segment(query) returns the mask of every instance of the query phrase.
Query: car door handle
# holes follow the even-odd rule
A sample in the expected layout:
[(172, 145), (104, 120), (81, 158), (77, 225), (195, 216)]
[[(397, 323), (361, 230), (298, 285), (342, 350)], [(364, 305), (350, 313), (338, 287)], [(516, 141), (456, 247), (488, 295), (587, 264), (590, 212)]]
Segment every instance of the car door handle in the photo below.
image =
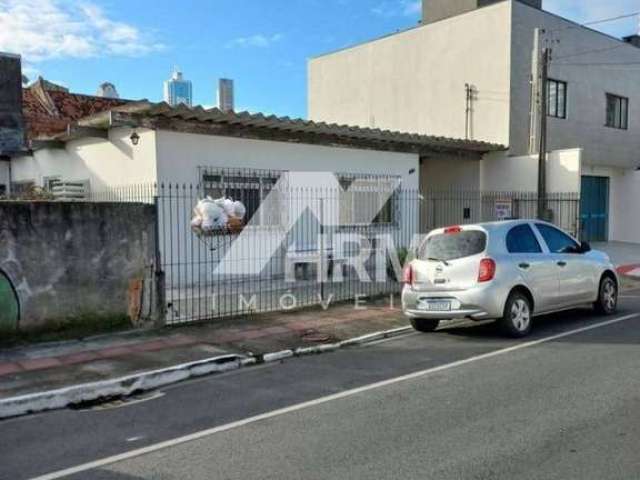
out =
[(563, 268), (567, 266), (567, 262), (563, 261), (559, 261), (558, 263), (557, 261), (557, 265)]
[(530, 264), (525, 262), (519, 264), (519, 268), (524, 269), (528, 269), (530, 268)]

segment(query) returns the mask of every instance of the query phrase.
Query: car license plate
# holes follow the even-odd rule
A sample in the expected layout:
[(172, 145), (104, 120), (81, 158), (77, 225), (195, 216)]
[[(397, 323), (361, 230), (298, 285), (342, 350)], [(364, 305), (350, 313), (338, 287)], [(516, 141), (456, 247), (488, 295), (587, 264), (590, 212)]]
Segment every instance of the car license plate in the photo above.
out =
[(419, 302), (418, 307), (419, 310), (439, 312), (447, 311), (451, 311), (451, 302), (447, 300), (446, 301), (442, 300), (423, 300)]

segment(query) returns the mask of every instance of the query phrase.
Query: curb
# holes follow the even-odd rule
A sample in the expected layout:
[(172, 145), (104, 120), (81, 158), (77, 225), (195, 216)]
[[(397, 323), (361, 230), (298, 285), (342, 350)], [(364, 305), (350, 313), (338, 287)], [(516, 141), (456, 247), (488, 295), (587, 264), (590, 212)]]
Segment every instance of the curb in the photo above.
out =
[(3, 399), (0, 399), (0, 420), (30, 414), (65, 408), (72, 405), (119, 397), (126, 397), (134, 394), (153, 390), (190, 379), (239, 369), (248, 366), (265, 363), (272, 363), (295, 357), (320, 354), (335, 351), (342, 348), (360, 345), (387, 338), (398, 336), (411, 330), (411, 327), (402, 327), (385, 331), (377, 332), (331, 344), (299, 348), (253, 356), (246, 356), (234, 354), (225, 355), (157, 370), (149, 371), (109, 380), (76, 385), (59, 389)]
[(57, 409), (64, 408), (70, 405), (94, 401), (105, 398), (124, 397), (137, 393), (151, 390), (196, 377), (233, 370), (255, 363), (254, 359), (235, 355), (220, 356), (205, 360), (183, 364), (163, 369), (145, 372), (114, 379), (97, 382), (76, 385), (59, 389), (20, 396), (0, 400), (0, 419)]

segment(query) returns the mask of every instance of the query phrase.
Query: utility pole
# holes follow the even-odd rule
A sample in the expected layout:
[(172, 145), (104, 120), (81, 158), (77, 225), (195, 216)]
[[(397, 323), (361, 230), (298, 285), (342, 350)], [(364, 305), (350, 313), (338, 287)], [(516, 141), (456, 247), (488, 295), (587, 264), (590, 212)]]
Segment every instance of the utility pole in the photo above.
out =
[(473, 138), (473, 103), (475, 99), (476, 88), (471, 84), (465, 83), (466, 98), (465, 113), (465, 139), (469, 140)]
[(465, 139), (469, 140), (469, 125), (470, 105), (470, 101), (471, 97), (470, 90), (470, 85), (469, 83), (465, 83), (466, 100), (465, 103)]
[(466, 97), (464, 103), (464, 136), (465, 140), (469, 140), (469, 84), (465, 82), (464, 89)]
[(540, 95), (540, 133), (538, 172), (538, 208), (537, 214), (538, 218), (542, 220), (546, 219), (546, 172), (547, 150), (547, 126), (548, 104), (548, 77), (549, 65), (551, 57), (551, 49), (546, 47), (545, 46), (542, 53), (540, 83), (539, 87)]
[(531, 77), (530, 108), (529, 133), (529, 147), (528, 151), (530, 155), (538, 154), (539, 143), (538, 130), (539, 126), (540, 104), (540, 64), (541, 60), (540, 49), (540, 40), (544, 30), (540, 28), (536, 28), (534, 34), (532, 54)]

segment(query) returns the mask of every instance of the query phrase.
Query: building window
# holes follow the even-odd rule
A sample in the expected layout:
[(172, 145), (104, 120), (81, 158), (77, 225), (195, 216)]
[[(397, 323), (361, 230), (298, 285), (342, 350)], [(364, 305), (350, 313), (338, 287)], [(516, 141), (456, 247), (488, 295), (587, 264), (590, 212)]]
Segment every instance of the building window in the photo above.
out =
[[(283, 204), (282, 192), (274, 189), (282, 173), (281, 171), (241, 169), (218, 169), (200, 168), (203, 194), (214, 199), (225, 197), (241, 202), (245, 205), (247, 212), (244, 220), (247, 224), (251, 220), (253, 225), (270, 226), (278, 226), (282, 224), (283, 218)], [(260, 211), (260, 217), (253, 218)], [(269, 202), (264, 201), (269, 195)]]
[(606, 94), (606, 126), (619, 129), (628, 129), (628, 110), (629, 102), (628, 98), (619, 96), (612, 94)]
[(547, 111), (549, 116), (557, 118), (565, 119), (567, 111), (567, 83), (563, 81), (549, 79), (547, 85)]
[(340, 224), (344, 226), (355, 225), (388, 225), (396, 222), (396, 211), (395, 207), (397, 198), (396, 186), (399, 180), (388, 177), (363, 177), (344, 175), (337, 175), (341, 186), (339, 207), (340, 217)]
[(44, 177), (43, 180), (43, 187), (45, 191), (53, 193), (56, 187), (60, 185), (62, 183), (61, 181), (61, 177), (59, 176), (53, 176), (49, 177)]

